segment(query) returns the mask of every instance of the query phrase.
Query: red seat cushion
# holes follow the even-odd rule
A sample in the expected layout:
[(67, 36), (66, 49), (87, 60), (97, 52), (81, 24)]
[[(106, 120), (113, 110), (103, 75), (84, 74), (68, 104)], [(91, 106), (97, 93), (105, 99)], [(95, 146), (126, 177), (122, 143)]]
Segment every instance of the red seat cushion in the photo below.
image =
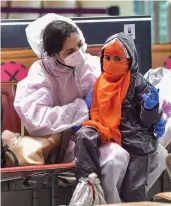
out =
[(3, 120), (2, 131), (5, 130), (10, 130), (14, 132), (19, 132), (19, 134), (21, 130), (21, 126), (20, 119), (15, 110), (13, 105), (14, 99), (14, 93), (15, 93), (14, 89), (15, 85), (13, 84), (1, 84), (1, 93), (2, 97), (3, 111)]
[(9, 61), (11, 62), (5, 62), (1, 63), (1, 82), (18, 82), (25, 78), (26, 77), (28, 73), (28, 69), (23, 65), (17, 62)]

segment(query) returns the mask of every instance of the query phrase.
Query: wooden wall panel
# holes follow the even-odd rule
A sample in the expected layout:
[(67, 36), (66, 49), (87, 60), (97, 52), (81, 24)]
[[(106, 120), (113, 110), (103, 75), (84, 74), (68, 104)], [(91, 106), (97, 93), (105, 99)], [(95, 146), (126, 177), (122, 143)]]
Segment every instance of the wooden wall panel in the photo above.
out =
[(24, 65), (25, 67), (29, 69), (33, 62), (37, 60), (38, 60), (38, 59), (32, 50), (28, 49), (24, 49), (20, 48), (22, 49), (15, 49), (17, 50), (11, 49), (7, 49), (9, 50), (3, 49), (2, 48), (1, 55), (1, 62), (11, 62), (9, 61), (17, 62)]
[(166, 61), (169, 56), (171, 56), (171, 44), (155, 44), (153, 45), (152, 46), (152, 68), (156, 68), (162, 66), (164, 66), (164, 62)]

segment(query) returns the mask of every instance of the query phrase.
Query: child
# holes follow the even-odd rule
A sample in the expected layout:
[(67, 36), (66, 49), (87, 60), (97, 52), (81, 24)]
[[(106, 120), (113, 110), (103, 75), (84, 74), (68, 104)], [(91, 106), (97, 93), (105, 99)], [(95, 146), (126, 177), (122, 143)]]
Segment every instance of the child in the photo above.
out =
[(101, 145), (110, 142), (115, 142), (122, 146), (130, 155), (130, 160), (124, 180), (122, 184), (121, 197), (124, 202), (143, 201), (147, 200), (146, 187), (149, 172), (155, 168), (156, 164), (156, 148), (158, 143), (157, 138), (154, 134), (153, 125), (161, 120), (161, 112), (159, 112), (159, 103), (158, 90), (148, 83), (140, 73), (138, 73), (138, 58), (134, 42), (132, 38), (122, 33), (119, 33), (109, 38), (102, 49), (101, 54), (101, 59), (102, 73), (96, 82), (93, 93), (93, 98), (90, 113), (90, 120), (86, 121), (81, 129), (76, 134), (76, 142), (75, 153), (77, 169), (77, 177), (87, 177), (90, 173), (96, 173), (100, 179), (101, 176), (99, 162), (99, 156), (97, 147), (99, 140)]

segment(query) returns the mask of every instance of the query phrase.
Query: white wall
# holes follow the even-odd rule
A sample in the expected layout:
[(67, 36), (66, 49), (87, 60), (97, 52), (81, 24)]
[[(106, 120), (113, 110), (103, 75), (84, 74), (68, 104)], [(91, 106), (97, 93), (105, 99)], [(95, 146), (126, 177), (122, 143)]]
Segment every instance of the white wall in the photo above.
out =
[[(68, 0), (58, 1), (60, 0), (52, 1), (37, 0), (31, 1), (33, 0), (23, 1), (14, 1), (14, 0), (10, 2), (11, 7), (17, 7), (40, 8), (75, 8), (75, 0)], [(25, 18), (29, 19), (33, 18), (37, 18), (41, 16), (39, 13), (35, 14), (37, 13), (30, 14), (32, 13), (10, 13), (9, 16), (9, 18), (14, 19), (25, 19)], [(6, 7), (7, 6), (7, 2), (3, 1), (5, 2), (2, 2), (2, 7)], [(60, 14), (63, 15), (71, 17), (69, 16), (73, 16), (75, 15), (69, 14)], [(2, 14), (1, 18), (6, 18), (7, 16), (6, 14)]]
[[(128, 16), (133, 15), (133, 0), (129, 0), (122, 1), (124, 0), (118, 1), (112, 0), (108, 1), (104, 0), (105, 1), (93, 0), (95, 1), (87, 0), (66, 0), (60, 1), (62, 0), (50, 1), (45, 0), (47, 1), (41, 0), (43, 1), (38, 0), (32, 1), (33, 0), (23, 1), (14, 1), (14, 0), (10, 2), (12, 8), (13, 7), (22, 7), (41, 8), (41, 7), (48, 8), (75, 8), (77, 4), (78, 5), (81, 5), (82, 8), (107, 8), (111, 6), (119, 6), (120, 8), (120, 15), (123, 16)], [(10, 15), (9, 13), (9, 18), (22, 18), (36, 18), (40, 17), (40, 14), (33, 14), (21, 13), (15, 14), (17, 13), (11, 13)], [(106, 16), (106, 14), (102, 15), (103, 14), (99, 15), (88, 14), (80, 16)], [(73, 16), (77, 16), (73, 14), (62, 14), (69, 17)], [(3, 6), (7, 6), (7, 2), (3, 1), (1, 2)], [(6, 18), (6, 14), (2, 14), (2, 17), (0, 18)]]
[[(1, 1), (0, 3), (1, 7), (6, 7), (7, 6), (7, 2), (5, 1)], [(1, 19), (6, 19), (7, 18), (7, 14), (5, 13), (1, 13)]]
[[(23, 7), (40, 8), (41, 4), (41, 1), (31, 1), (27, 0), (29, 1), (11, 1), (11, 7)], [(37, 18), (41, 15), (35, 13), (31, 14), (32, 13), (10, 13), (9, 16), (9, 18), (14, 19), (28, 19)]]
[[(122, 1), (117, 1), (113, 0), (107, 1), (106, 0), (102, 1), (94, 0), (95, 1), (86, 0), (88, 1), (83, 0), (79, 0), (82, 6), (88, 8), (107, 8), (111, 6), (119, 6), (120, 8), (120, 15), (123, 16), (129, 16), (133, 15), (133, 1), (129, 0), (130, 1), (124, 0), (126, 1), (120, 0)], [(89, 15), (82, 15), (85, 16), (91, 16)], [(92, 15), (95, 16), (100, 16), (98, 15)], [(106, 16), (104, 15), (99, 15), (102, 16)]]
[[(75, 8), (75, 1), (77, 0), (65, 0), (61, 1), (55, 0), (57, 1), (43, 1), (43, 7), (46, 8)], [(63, 15), (67, 17), (75, 16), (72, 14), (61, 14), (59, 15)]]

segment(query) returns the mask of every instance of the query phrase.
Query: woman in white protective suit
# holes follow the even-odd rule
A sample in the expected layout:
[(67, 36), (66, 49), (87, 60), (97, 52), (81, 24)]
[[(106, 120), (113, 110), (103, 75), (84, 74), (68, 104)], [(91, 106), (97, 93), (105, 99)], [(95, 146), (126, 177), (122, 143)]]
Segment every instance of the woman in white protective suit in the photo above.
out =
[[(15, 109), (23, 122), (30, 135), (35, 136), (43, 136), (65, 131), (72, 128), (74, 129), (89, 118), (89, 110), (91, 103), (91, 98), (86, 98), (92, 89), (96, 80), (101, 73), (100, 62), (99, 58), (85, 53), (86, 47), (85, 41), (82, 33), (72, 20), (55, 14), (48, 14), (43, 17), (31, 23), (26, 29), (26, 33), (29, 44), (40, 60), (34, 62), (29, 71), (27, 77), (18, 83), (14, 105)], [(101, 179), (105, 194), (107, 203), (121, 202), (119, 195), (121, 185), (126, 172), (127, 167), (129, 160), (129, 155), (123, 148), (113, 142), (108, 148), (105, 147), (100, 149), (100, 159), (102, 179)], [(165, 168), (164, 160), (167, 152), (159, 146), (158, 150), (159, 156), (158, 164), (150, 174), (148, 189), (149, 189), (162, 173)], [(74, 143), (70, 140), (68, 148), (65, 155), (66, 159), (72, 155), (68, 152), (74, 153)]]

